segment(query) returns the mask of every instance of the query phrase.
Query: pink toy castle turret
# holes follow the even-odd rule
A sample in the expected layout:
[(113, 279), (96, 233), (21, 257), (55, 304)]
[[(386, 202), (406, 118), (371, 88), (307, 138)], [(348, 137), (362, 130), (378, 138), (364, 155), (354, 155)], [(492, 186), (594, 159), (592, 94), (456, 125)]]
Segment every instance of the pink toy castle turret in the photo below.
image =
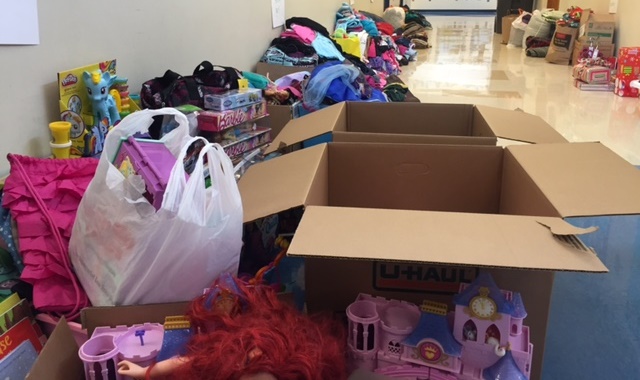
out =
[(96, 328), (90, 339), (79, 348), (79, 357), (84, 363), (86, 380), (104, 380), (108, 379), (121, 380), (127, 380), (131, 378), (122, 376), (117, 373), (117, 364), (124, 359), (144, 367), (150, 365), (154, 360), (161, 348), (164, 332), (162, 325), (153, 323), (146, 323), (142, 325), (136, 325), (132, 327), (120, 326), (114, 328), (106, 327), (100, 327)]
[(360, 300), (350, 305), (346, 311), (349, 323), (348, 330), (348, 347), (352, 355), (353, 365), (357, 368), (361, 368), (373, 371), (376, 367), (376, 356), (378, 349), (378, 326), (380, 319), (377, 311), (376, 304), (370, 301)]

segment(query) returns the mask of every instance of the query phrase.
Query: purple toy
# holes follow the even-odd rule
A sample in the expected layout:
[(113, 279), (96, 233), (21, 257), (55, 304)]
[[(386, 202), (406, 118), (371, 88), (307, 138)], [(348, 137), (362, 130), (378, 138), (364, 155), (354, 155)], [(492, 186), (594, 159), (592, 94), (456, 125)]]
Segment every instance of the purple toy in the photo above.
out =
[[(146, 323), (142, 325), (135, 325), (131, 327), (119, 326), (114, 328), (104, 327), (96, 328), (91, 338), (79, 348), (79, 356), (84, 363), (86, 380), (106, 379), (129, 380), (129, 378), (121, 376), (117, 373), (117, 366), (120, 361), (127, 360), (144, 367), (150, 365), (155, 359), (159, 352), (162, 345), (164, 330), (162, 324)], [(144, 344), (141, 343), (144, 338)]]
[(509, 379), (524, 380), (530, 377), (533, 346), (529, 341), (529, 328), (522, 325), (526, 314), (520, 294), (499, 289), (489, 274), (483, 273), (470, 284), (461, 285), (459, 293), (454, 297), (455, 311), (450, 313), (446, 304), (425, 301), (420, 308), (410, 303), (362, 294), (346, 310), (349, 323), (348, 344), (352, 369), (361, 368), (394, 378), (444, 380), (494, 380)]
[(140, 139), (132, 137), (128, 137), (122, 141), (113, 163), (125, 177), (136, 174), (141, 176), (145, 182), (146, 186), (146, 191), (145, 196), (149, 201), (157, 210), (161, 207), (164, 194), (176, 159), (162, 142), (154, 140)]

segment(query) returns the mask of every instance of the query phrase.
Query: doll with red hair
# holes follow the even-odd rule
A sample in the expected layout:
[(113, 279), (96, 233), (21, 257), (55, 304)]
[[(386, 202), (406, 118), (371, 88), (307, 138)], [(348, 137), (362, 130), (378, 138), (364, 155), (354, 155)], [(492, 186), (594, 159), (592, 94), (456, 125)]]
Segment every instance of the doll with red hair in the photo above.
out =
[(228, 281), (218, 281), (211, 290), (191, 303), (188, 316), (196, 332), (181, 355), (159, 362), (146, 369), (124, 360), (118, 364), (118, 371), (121, 375), (142, 379), (169, 379), (272, 380), (339, 380), (347, 378), (345, 350), (344, 327), (339, 323), (329, 318), (316, 318), (305, 315), (278, 299), (273, 289), (262, 286), (250, 286), (236, 279), (232, 279), (232, 284)]

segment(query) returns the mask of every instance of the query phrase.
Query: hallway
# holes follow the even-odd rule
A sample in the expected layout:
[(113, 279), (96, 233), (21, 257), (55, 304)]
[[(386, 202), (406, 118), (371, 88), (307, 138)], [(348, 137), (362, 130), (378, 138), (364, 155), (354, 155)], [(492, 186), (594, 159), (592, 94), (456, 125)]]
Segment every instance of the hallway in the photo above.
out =
[[(404, 68), (401, 77), (421, 101), (433, 103), (472, 103), (511, 109), (518, 108), (541, 117), (570, 141), (600, 141), (636, 166), (640, 164), (640, 99), (621, 98), (610, 93), (581, 91), (573, 87), (570, 66), (549, 65), (543, 58), (527, 58), (521, 49), (512, 49), (500, 44), (500, 36), (493, 33), (494, 15), (468, 16), (426, 15), (434, 28), (430, 35), (431, 49), (419, 52), (419, 61)], [(597, 225), (600, 230), (581, 239), (596, 250), (611, 273), (604, 274), (560, 273), (556, 275), (544, 362), (543, 380), (635, 379), (640, 368), (640, 220), (639, 215), (614, 217), (574, 218), (569, 222), (582, 227)]]

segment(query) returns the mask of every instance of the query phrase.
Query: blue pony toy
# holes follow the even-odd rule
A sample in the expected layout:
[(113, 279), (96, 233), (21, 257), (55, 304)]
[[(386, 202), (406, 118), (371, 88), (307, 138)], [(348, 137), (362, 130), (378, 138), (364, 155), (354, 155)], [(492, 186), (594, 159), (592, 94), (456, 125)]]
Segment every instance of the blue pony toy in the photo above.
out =
[(120, 121), (120, 117), (115, 99), (110, 93), (109, 88), (114, 82), (117, 76), (111, 76), (109, 72), (96, 71), (92, 73), (85, 71), (83, 74), (83, 79), (88, 92), (88, 96), (91, 101), (93, 113), (93, 125), (91, 130), (95, 143), (93, 154), (100, 153), (103, 149), (106, 135), (108, 131), (109, 127)]

